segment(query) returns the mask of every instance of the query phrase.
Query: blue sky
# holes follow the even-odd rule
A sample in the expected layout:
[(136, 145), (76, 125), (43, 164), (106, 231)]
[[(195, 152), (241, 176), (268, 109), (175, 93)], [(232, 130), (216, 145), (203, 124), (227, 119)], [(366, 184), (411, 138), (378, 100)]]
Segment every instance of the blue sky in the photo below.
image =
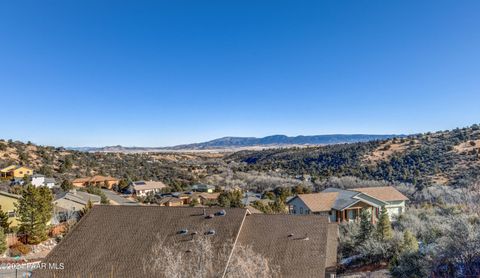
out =
[(411, 133), (448, 129), (480, 122), (480, 32), (479, 1), (281, 1), (101, 1), (20, 1), (0, 1), (0, 91), (3, 120), (0, 138), (15, 139), (56, 146), (97, 146), (121, 144), (128, 146), (160, 146), (202, 141), (224, 136), (250, 136), (347, 133)]

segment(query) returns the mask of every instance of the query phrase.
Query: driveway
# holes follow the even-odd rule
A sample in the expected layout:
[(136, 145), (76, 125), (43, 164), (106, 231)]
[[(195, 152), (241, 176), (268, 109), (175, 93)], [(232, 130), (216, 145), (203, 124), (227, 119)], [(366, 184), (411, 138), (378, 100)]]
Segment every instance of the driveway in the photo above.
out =
[(110, 190), (105, 189), (101, 189), (105, 194), (106, 196), (110, 201), (112, 205), (141, 205), (136, 201), (128, 199), (117, 193)]

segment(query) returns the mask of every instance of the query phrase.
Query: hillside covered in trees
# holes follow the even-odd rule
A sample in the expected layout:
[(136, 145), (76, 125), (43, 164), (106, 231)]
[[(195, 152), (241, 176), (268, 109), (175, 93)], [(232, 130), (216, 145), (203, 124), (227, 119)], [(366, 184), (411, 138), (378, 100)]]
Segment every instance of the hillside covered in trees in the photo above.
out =
[(260, 151), (241, 151), (228, 156), (226, 160), (240, 163), (239, 171), (272, 171), (294, 176), (303, 175), (308, 175), (316, 179), (324, 179), (334, 176), (352, 176), (364, 179), (383, 180), (393, 182), (410, 183), (420, 187), (436, 184), (462, 186), (466, 185), (477, 179), (480, 172), (480, 125), (474, 125), (470, 127), (432, 133), (419, 134), (407, 137), (361, 143), (332, 145), (321, 147), (282, 149), (272, 149)]
[(0, 167), (12, 164), (21, 164), (30, 166), (37, 172), (62, 180), (98, 174), (108, 175), (127, 180), (161, 180), (174, 187), (181, 187), (197, 182), (208, 182), (225, 186), (235, 186), (260, 189), (278, 186), (294, 186), (300, 183), (314, 186), (333, 177), (351, 176), (366, 180), (373, 180), (412, 184), (419, 188), (435, 184), (461, 186), (470, 184), (477, 179), (480, 172), (480, 125), (474, 125), (467, 128), (421, 134), (406, 137), (357, 143), (331, 145), (319, 147), (268, 149), (257, 151), (241, 151), (233, 153), (193, 153), (91, 153), (37, 145), (15, 141), (0, 140)]

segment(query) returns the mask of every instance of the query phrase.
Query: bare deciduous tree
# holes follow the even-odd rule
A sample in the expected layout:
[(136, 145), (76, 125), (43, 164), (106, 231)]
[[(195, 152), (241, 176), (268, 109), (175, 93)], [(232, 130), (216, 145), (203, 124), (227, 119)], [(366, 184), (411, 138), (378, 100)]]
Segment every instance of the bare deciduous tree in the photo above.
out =
[[(166, 245), (159, 236), (157, 242), (152, 246), (151, 251), (144, 259), (144, 273), (148, 275), (153, 275), (156, 277), (183, 278), (190, 277), (222, 277), (223, 271), (215, 264), (227, 261), (232, 251), (232, 242), (226, 242), (219, 247), (214, 246), (210, 236), (198, 235), (190, 241), (187, 248), (184, 242), (177, 242), (172, 245)], [(236, 245), (231, 256), (228, 267), (224, 277), (237, 278), (247, 278), (251, 277), (259, 278), (278, 277), (278, 268), (271, 265), (267, 258), (253, 251), (252, 247)]]
[(233, 254), (226, 273), (226, 277), (231, 278), (259, 278), (280, 277), (279, 267), (271, 264), (268, 259), (260, 254), (256, 253), (250, 246), (237, 245), (234, 250)]

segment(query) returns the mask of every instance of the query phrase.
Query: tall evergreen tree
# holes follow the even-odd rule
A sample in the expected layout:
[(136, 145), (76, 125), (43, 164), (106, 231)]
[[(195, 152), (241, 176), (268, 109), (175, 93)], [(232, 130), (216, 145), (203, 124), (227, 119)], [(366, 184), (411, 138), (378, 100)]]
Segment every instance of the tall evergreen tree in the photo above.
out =
[(69, 190), (73, 189), (73, 184), (68, 180), (64, 180), (61, 185), (61, 189), (66, 192), (71, 191)]
[(45, 187), (35, 187), (29, 184), (22, 192), (22, 196), (16, 206), (19, 214), (19, 223), (20, 221), (19, 231), (25, 234), (27, 243), (35, 244), (47, 239), (47, 224), (52, 216), (53, 204), (52, 206), (53, 197), (51, 191)]
[(384, 240), (392, 239), (393, 235), (391, 224), (387, 210), (384, 206), (383, 206), (380, 213), (379, 218), (376, 229), (376, 232), (379, 239)]
[(3, 254), (6, 250), (7, 248), (6, 235), (3, 229), (0, 228), (0, 254)]
[(118, 191), (121, 192), (122, 192), (129, 187), (129, 182), (124, 179), (120, 180), (120, 181), (118, 185)]
[(241, 191), (237, 190), (233, 190), (233, 191), (224, 192), (220, 194), (217, 200), (220, 206), (225, 207), (243, 207), (243, 205), (241, 201), (242, 197), (243, 196)]
[(359, 244), (363, 243), (363, 242), (371, 237), (373, 233), (374, 227), (371, 221), (371, 214), (369, 210), (365, 209), (363, 209), (360, 214), (360, 230), (356, 238), (356, 243)]
[(9, 230), (11, 222), (10, 223), (8, 213), (4, 212), (1, 208), (1, 205), (0, 207), (0, 227), (3, 228), (3, 229), (5, 233), (9, 232)]
[(409, 230), (405, 230), (403, 236), (403, 242), (401, 246), (401, 251), (404, 252), (414, 252), (418, 251), (419, 247), (418, 242), (416, 238)]

